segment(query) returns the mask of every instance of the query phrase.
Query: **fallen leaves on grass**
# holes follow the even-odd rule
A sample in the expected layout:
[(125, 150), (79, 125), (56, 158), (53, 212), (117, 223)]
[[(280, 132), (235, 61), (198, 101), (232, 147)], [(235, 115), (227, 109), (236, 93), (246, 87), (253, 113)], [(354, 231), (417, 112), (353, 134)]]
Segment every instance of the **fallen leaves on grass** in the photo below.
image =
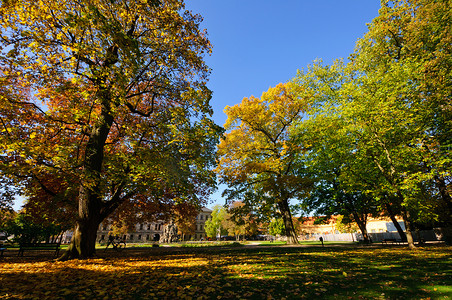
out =
[[(331, 298), (345, 298), (358, 296), (362, 298), (378, 298), (384, 293), (387, 298), (400, 297), (409, 298), (416, 297), (427, 298), (450, 297), (448, 286), (452, 285), (452, 247), (434, 247), (413, 252), (405, 249), (350, 249), (292, 248), (288, 249), (271, 247), (267, 249), (202, 251), (182, 254), (167, 253), (151, 254), (144, 249), (138, 254), (126, 251), (122, 252), (121, 256), (62, 262), (35, 261), (31, 258), (6, 257), (0, 264), (0, 298), (6, 299), (223, 299), (299, 299), (316, 297)], [(428, 276), (429, 286), (421, 285)]]

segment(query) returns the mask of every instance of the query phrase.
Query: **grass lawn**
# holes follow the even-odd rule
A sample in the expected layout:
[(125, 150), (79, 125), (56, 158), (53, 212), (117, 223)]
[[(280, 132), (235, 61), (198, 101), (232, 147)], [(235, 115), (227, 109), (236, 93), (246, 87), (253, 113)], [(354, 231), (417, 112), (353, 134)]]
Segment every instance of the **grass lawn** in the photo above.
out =
[(286, 247), (282, 246), (263, 247), (249, 246), (222, 248), (215, 247), (183, 248), (133, 248), (118, 252), (111, 250), (98, 250), (98, 258), (78, 261), (51, 262), (49, 257), (39, 255), (20, 258), (8, 255), (0, 260), (0, 299), (187, 299), (367, 299), (452, 299), (452, 247), (431, 245), (412, 251), (400, 246), (373, 247), (331, 246), (309, 246)]

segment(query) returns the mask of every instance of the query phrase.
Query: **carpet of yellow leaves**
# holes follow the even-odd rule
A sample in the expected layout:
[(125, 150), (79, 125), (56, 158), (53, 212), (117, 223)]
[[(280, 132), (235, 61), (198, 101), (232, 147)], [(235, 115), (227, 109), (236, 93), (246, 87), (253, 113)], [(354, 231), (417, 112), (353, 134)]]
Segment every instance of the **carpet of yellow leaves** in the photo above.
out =
[(127, 249), (121, 253), (104, 251), (99, 251), (97, 258), (62, 262), (49, 261), (49, 257), (32, 255), (22, 258), (10, 255), (0, 260), (0, 299), (302, 299), (306, 298), (349, 299), (356, 296), (364, 299), (409, 297), (452, 299), (452, 290), (448, 288), (452, 285), (452, 247), (434, 247), (413, 251), (403, 248), (382, 249), (292, 248), (272, 247), (274, 248), (227, 250), (223, 249), (166, 251), (148, 248), (140, 249)]
[(1, 281), (0, 298), (5, 299), (46, 299), (50, 298), (77, 299), (129, 299), (140, 298), (145, 299), (162, 298), (173, 298), (188, 299), (193, 298), (200, 292), (199, 287), (189, 285), (190, 280), (195, 279), (197, 283), (203, 282), (197, 277), (202, 277), (208, 270), (209, 259), (205, 258), (185, 255), (181, 256), (176, 255), (171, 257), (152, 257), (144, 258), (128, 257), (102, 258), (82, 260), (74, 260), (63, 262), (44, 261), (38, 262), (6, 262), (0, 263), (0, 277)]

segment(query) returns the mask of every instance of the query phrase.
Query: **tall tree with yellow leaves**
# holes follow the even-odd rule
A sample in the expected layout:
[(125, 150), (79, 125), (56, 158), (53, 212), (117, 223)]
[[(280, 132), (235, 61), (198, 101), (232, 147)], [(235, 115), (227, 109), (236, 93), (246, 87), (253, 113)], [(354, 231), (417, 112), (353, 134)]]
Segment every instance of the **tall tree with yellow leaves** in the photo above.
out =
[(206, 36), (199, 28), (201, 17), (184, 10), (184, 2), (177, 0), (111, 1), (93, 0), (21, 1), (3, 1), (0, 8), (0, 63), (2, 67), (0, 103), (1, 123), (1, 175), (14, 179), (18, 186), (34, 180), (43, 190), (51, 190), (46, 185), (46, 175), (77, 193), (74, 197), (78, 207), (73, 238), (64, 258), (91, 257), (95, 251), (96, 232), (100, 222), (118, 210), (137, 216), (146, 209), (168, 207), (173, 203), (189, 202), (197, 205), (203, 201), (215, 185), (214, 175), (210, 170), (214, 160), (214, 151), (220, 129), (209, 119), (212, 112), (209, 103), (211, 92), (205, 87), (209, 70), (202, 57), (211, 51), (211, 46)]
[[(241, 104), (231, 107), (226, 107), (225, 111), (228, 117), (224, 128), (229, 131), (221, 141), (218, 147), (218, 152), (220, 157), (217, 171), (222, 181), (232, 188), (226, 192), (233, 199), (251, 201), (256, 205), (268, 208), (268, 213), (277, 209), (284, 222), (288, 243), (293, 244), (297, 243), (289, 202), (304, 195), (310, 186), (310, 181), (305, 176), (301, 167), (299, 158), (304, 149), (291, 136), (290, 132), (294, 125), (301, 120), (308, 106), (309, 93), (302, 87), (289, 82), (270, 89), (262, 94), (261, 98), (251, 97), (243, 99)], [(242, 198), (244, 194), (255, 196), (247, 199)]]

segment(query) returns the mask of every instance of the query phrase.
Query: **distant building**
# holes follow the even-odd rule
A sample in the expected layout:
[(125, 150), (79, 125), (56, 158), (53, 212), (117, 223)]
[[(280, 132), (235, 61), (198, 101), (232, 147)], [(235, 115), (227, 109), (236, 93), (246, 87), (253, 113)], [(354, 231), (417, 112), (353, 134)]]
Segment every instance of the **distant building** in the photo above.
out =
[[(128, 232), (127, 234), (123, 234), (122, 238), (129, 243), (134, 243), (147, 242), (158, 241), (163, 232), (163, 222), (154, 222), (152, 223), (148, 223), (136, 224), (134, 227), (134, 231)], [(108, 238), (111, 233), (111, 225), (101, 224), (97, 232), (97, 242), (108, 242)]]
[(205, 207), (203, 207), (200, 212), (196, 218), (196, 227), (195, 234), (193, 237), (194, 240), (206, 239), (205, 224), (207, 220), (211, 219), (211, 215), (213, 211)]
[[(134, 230), (123, 235), (123, 237), (127, 243), (132, 243), (149, 242), (158, 241), (163, 234), (164, 226), (167, 225), (163, 222), (154, 222), (148, 223), (136, 224)], [(206, 238), (205, 227), (205, 222), (211, 218), (212, 210), (207, 208), (203, 207), (196, 218), (196, 229), (194, 235), (185, 235), (185, 240), (198, 240)], [(111, 234), (111, 225), (100, 224), (97, 234), (97, 242), (107, 242), (109, 234)]]
[(315, 222), (324, 217), (307, 217), (297, 218), (297, 228), (298, 233), (303, 235), (306, 234), (310, 235), (311, 234), (325, 234), (334, 233), (335, 230), (336, 216), (331, 216), (330, 220), (325, 221), (321, 224), (315, 224)]
[[(336, 220), (337, 216), (331, 216), (331, 218), (322, 224), (314, 224), (317, 219), (322, 217), (309, 217), (299, 218), (298, 230), (300, 234), (331, 234), (338, 233), (336, 229)], [(392, 221), (388, 218), (368, 218), (366, 226), (368, 233), (395, 232), (397, 231)], [(398, 223), (400, 224), (403, 230), (406, 230), (402, 219), (397, 218)]]

